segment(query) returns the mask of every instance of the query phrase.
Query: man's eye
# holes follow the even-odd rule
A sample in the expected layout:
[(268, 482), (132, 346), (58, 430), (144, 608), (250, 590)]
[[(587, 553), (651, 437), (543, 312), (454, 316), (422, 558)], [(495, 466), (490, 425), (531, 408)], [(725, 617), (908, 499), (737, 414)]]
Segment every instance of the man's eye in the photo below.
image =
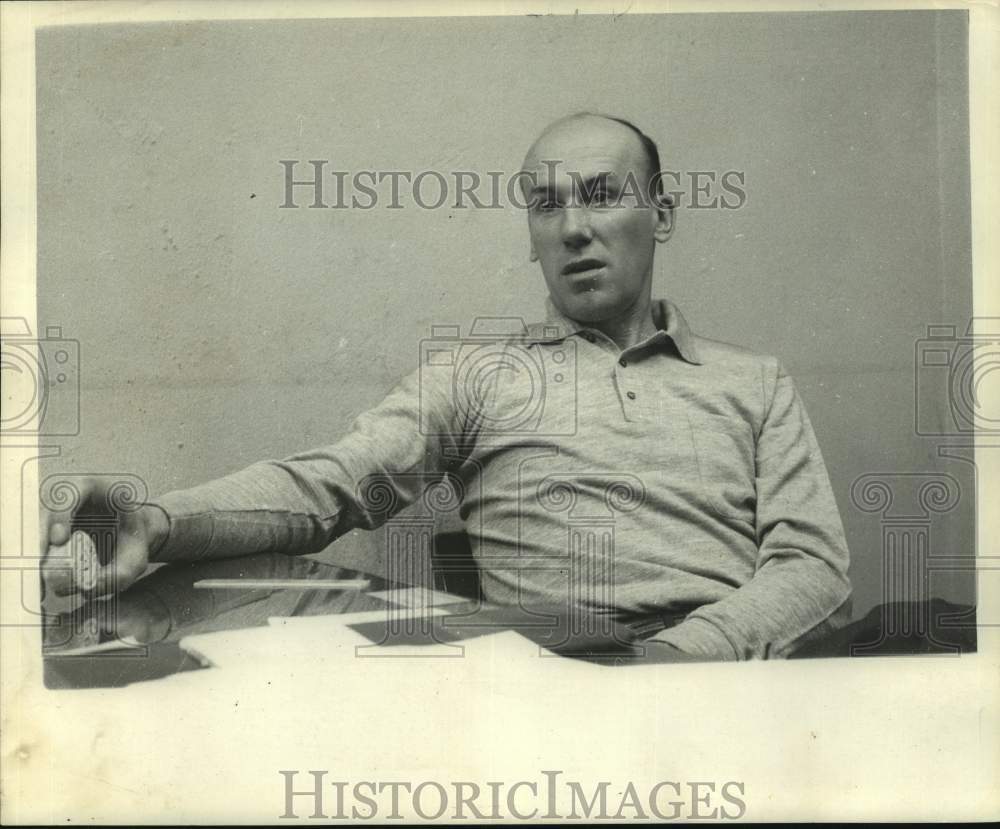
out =
[(549, 211), (559, 208), (559, 205), (557, 201), (547, 199), (544, 199), (539, 201), (536, 206), (538, 210)]
[(602, 206), (605, 206), (610, 203), (612, 197), (609, 192), (603, 189), (597, 189), (591, 197), (591, 204)]

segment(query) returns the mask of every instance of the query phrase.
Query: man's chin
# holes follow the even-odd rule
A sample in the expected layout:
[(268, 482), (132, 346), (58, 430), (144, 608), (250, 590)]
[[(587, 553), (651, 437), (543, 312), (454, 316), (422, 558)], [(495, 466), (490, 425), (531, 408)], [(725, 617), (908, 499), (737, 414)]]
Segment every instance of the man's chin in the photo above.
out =
[(622, 312), (621, 297), (595, 286), (582, 289), (563, 299), (561, 311), (572, 320), (585, 323), (599, 323), (619, 316)]

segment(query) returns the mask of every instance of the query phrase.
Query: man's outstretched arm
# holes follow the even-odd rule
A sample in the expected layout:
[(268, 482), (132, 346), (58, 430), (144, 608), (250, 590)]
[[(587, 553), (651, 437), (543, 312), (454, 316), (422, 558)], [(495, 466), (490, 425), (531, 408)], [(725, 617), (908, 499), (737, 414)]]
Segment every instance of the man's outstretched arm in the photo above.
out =
[[(304, 554), (321, 550), (339, 536), (357, 527), (373, 529), (419, 497), (427, 476), (443, 468), (444, 458), (457, 459), (462, 453), (463, 428), (450, 396), (450, 376), (426, 368), (405, 378), (379, 405), (357, 417), (348, 433), (337, 443), (279, 460), (260, 462), (214, 481), (154, 498), (139, 510), (123, 515), (115, 552), (97, 573), (95, 592), (100, 594), (123, 589), (140, 576), (150, 561), (193, 560), (251, 554), (265, 551)], [(49, 575), (56, 581), (70, 577), (51, 550), (69, 542), (76, 512), (42, 515), (42, 550), (56, 561)], [(79, 508), (86, 509), (86, 501), (103, 502), (101, 491), (85, 492)], [(74, 585), (54, 584), (56, 592), (68, 592)]]
[(658, 634), (651, 640), (667, 643), (688, 653), (715, 659), (773, 658), (787, 656), (799, 642), (831, 625), (830, 618), (848, 611), (851, 586), (848, 577), (849, 555), (840, 517), (823, 459), (808, 417), (792, 381), (778, 366), (771, 384), (772, 391), (756, 446), (757, 534), (759, 551), (753, 578), (723, 600), (698, 608), (676, 626)]

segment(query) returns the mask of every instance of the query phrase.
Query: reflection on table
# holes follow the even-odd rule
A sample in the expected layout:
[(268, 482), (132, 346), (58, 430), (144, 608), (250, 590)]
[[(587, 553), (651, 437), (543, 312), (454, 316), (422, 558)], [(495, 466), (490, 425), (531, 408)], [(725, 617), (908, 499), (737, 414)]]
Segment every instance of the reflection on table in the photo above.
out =
[[(515, 631), (546, 652), (613, 666), (678, 660), (642, 640), (641, 626), (564, 608), (498, 608), (477, 599), (414, 586), (306, 557), (263, 554), (229, 559), (158, 566), (124, 592), (108, 599), (79, 602), (48, 617), (44, 632), (45, 682), (49, 688), (111, 687), (206, 667), (196, 657), (179, 646), (180, 640), (200, 634), (262, 627), (275, 618), (340, 617), (374, 647), (393, 649), (391, 653), (420, 655), (424, 648), (459, 643), (501, 631)], [(976, 650), (975, 609), (934, 599), (928, 602), (877, 606), (864, 618), (826, 638), (803, 647), (795, 657), (868, 656), (903, 654), (962, 654)], [(281, 580), (302, 581), (302, 587), (242, 588), (238, 581), (272, 582)], [(329, 580), (367, 582), (365, 589), (310, 589)], [(230, 582), (225, 589), (196, 586), (207, 579)]]

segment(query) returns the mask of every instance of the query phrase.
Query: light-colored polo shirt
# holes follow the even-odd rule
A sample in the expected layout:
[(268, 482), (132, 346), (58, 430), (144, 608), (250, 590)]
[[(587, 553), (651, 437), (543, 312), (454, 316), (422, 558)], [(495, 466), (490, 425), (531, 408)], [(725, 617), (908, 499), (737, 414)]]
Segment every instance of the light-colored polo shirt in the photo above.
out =
[[(359, 417), (338, 443), (279, 461), (263, 462), (216, 481), (155, 500), (170, 516), (171, 534), (157, 556), (163, 560), (264, 551), (315, 552), (351, 529), (375, 527), (459, 510), (481, 573), (484, 596), (492, 603), (542, 608), (565, 605), (626, 621), (653, 619), (653, 637), (693, 654), (720, 659), (782, 657), (844, 616), (850, 594), (848, 548), (822, 457), (801, 399), (776, 359), (692, 334), (679, 310), (667, 301), (654, 302), (655, 335), (623, 351), (603, 333), (567, 320), (548, 300), (546, 321), (517, 331), (500, 320), (480, 320), (471, 332), (445, 331), (420, 344), (420, 368), (400, 383), (380, 404)], [(459, 497), (431, 483), (446, 471)]]

